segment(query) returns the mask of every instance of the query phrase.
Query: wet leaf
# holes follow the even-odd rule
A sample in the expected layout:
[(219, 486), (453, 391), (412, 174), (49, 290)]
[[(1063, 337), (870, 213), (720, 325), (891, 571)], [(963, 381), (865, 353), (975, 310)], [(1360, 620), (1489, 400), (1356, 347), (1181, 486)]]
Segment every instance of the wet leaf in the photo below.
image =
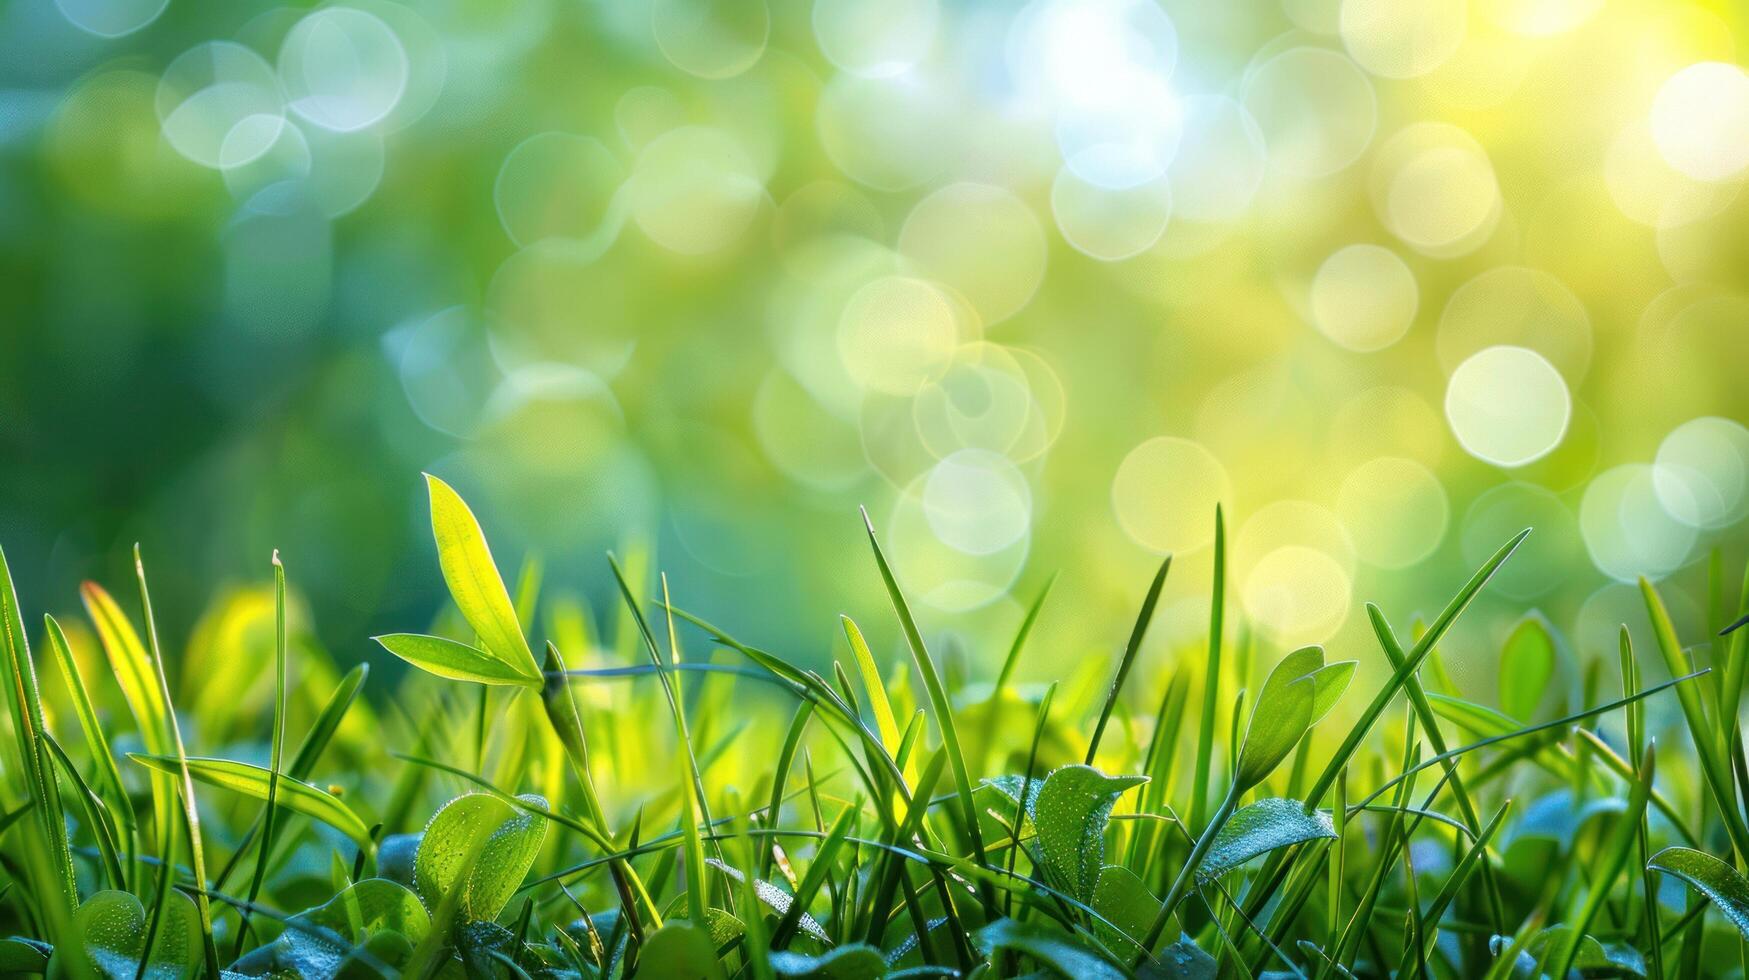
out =
[[(517, 809), (495, 795), (469, 793), (447, 803), (427, 824), (415, 858), (415, 879), (418, 893), (429, 908), (436, 908), (453, 889), (459, 889), (457, 911), (462, 922), (494, 919), (508, 902), (535, 859), (545, 835), (546, 824), (539, 816)], [(544, 808), (546, 802), (536, 795), (519, 798)]]
[(1724, 862), (1703, 852), (1686, 847), (1674, 846), (1663, 849), (1649, 858), (1648, 868), (1675, 876), (1705, 896), (1749, 939), (1749, 879)]
[(1199, 877), (1212, 878), (1238, 867), (1253, 858), (1273, 850), (1317, 839), (1334, 839), (1336, 835), (1330, 815), (1323, 811), (1306, 812), (1303, 803), (1285, 798), (1268, 798), (1239, 809), (1220, 830), (1213, 845), (1197, 869)]
[(1143, 776), (1108, 776), (1089, 766), (1072, 765), (1060, 768), (1047, 776), (1033, 804), (1032, 815), (1043, 859), (1051, 871), (1073, 896), (1084, 901), (1091, 897), (1104, 865), (1104, 831), (1112, 811), (1121, 793), (1147, 781)]

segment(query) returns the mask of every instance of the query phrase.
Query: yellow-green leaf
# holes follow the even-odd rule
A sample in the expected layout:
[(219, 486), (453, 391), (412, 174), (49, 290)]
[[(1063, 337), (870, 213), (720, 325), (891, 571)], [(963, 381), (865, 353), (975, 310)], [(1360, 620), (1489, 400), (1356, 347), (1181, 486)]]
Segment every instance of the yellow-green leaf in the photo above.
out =
[(523, 633), (510, 597), (491, 555), (482, 528), (462, 498), (447, 483), (427, 473), (432, 525), (442, 572), (455, 603), (465, 619), (478, 636), (485, 651), (525, 677), (539, 678), (539, 669)]
[(514, 685), (538, 689), (543, 685), (539, 672), (530, 675), (519, 672), (515, 667), (475, 647), (440, 637), (419, 634), (401, 633), (374, 637), (375, 641), (397, 657), (432, 674), (449, 679), (496, 685)]
[[(349, 807), (337, 798), (305, 782), (281, 772), (278, 777), (276, 804), (334, 827), (367, 850), (372, 846), (369, 828)], [(192, 757), (187, 759), (188, 773), (196, 780), (261, 800), (267, 800), (272, 773), (266, 768), (232, 760)], [(178, 773), (178, 760), (172, 757), (131, 754), (129, 758), (152, 769), (170, 773)]]

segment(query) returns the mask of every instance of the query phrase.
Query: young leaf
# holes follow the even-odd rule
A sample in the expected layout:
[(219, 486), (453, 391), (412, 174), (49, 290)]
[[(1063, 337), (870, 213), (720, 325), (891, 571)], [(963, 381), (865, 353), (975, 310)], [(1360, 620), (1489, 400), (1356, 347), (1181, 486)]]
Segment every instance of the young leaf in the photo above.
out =
[(1033, 804), (1031, 812), (1044, 862), (1074, 897), (1083, 901), (1091, 897), (1104, 865), (1104, 834), (1107, 822), (1119, 796), (1125, 791), (1146, 781), (1142, 776), (1108, 776), (1089, 766), (1071, 765), (1057, 769), (1046, 778)]
[(1553, 638), (1543, 621), (1535, 615), (1525, 617), (1510, 634), (1502, 650), (1499, 671), (1499, 693), (1501, 710), (1512, 718), (1526, 720), (1532, 717), (1546, 690), (1554, 671), (1556, 652)]
[(1329, 814), (1323, 811), (1306, 812), (1299, 801), (1269, 797), (1237, 810), (1221, 829), (1197, 870), (1198, 875), (1205, 879), (1217, 877), (1264, 853), (1280, 848), (1319, 839), (1336, 839), (1336, 834)]
[[(368, 827), (349, 807), (337, 798), (288, 774), (282, 773), (277, 778), (277, 805), (327, 824), (342, 832), (364, 850), (369, 850), (373, 845)], [(198, 781), (266, 801), (274, 782), (273, 773), (266, 768), (232, 760), (191, 757), (186, 760), (188, 773)], [(151, 769), (173, 773), (180, 773), (178, 759), (132, 753), (129, 758)]]
[(1350, 660), (1331, 663), (1311, 672), (1315, 687), (1314, 701), (1311, 720), (1308, 727), (1317, 724), (1339, 701), (1353, 678), (1358, 662)]
[(441, 569), (455, 603), (487, 652), (514, 672), (539, 684), (540, 671), (525, 637), (506, 588), (491, 555), (481, 527), (463, 499), (445, 482), (427, 473), (432, 527), (438, 550)]
[[(529, 870), (544, 839), (547, 824), (536, 815), (513, 807), (495, 795), (471, 792), (447, 803), (427, 824), (415, 858), (415, 878), (418, 892), (429, 907), (435, 908), (453, 893), (457, 912), (463, 922), (496, 919)], [(535, 796), (520, 796), (524, 800), (545, 809), (545, 800)]]
[(1160, 902), (1135, 873), (1120, 865), (1107, 865), (1101, 871), (1090, 905), (1104, 922), (1095, 922), (1095, 931), (1103, 941), (1125, 956), (1134, 956), (1140, 953), (1139, 940), (1144, 936), (1160, 908)]
[(1242, 792), (1260, 784), (1293, 750), (1310, 726), (1316, 699), (1316, 681), (1309, 675), (1302, 675), (1290, 682), (1273, 688), (1267, 683), (1254, 709), (1240, 752), (1235, 781), (1235, 791)]
[(716, 947), (703, 927), (676, 921), (650, 934), (639, 953), (638, 975), (669, 978), (676, 980), (723, 980), (725, 975), (717, 956)]
[(445, 638), (419, 634), (402, 633), (376, 636), (374, 640), (394, 655), (428, 672), (448, 679), (495, 685), (512, 685), (536, 689), (542, 687), (542, 678), (538, 671), (526, 673), (483, 650)]
[(1749, 879), (1726, 863), (1706, 853), (1686, 847), (1675, 846), (1664, 849), (1653, 855), (1647, 866), (1651, 869), (1675, 876), (1709, 899), (1744, 936), (1749, 940)]

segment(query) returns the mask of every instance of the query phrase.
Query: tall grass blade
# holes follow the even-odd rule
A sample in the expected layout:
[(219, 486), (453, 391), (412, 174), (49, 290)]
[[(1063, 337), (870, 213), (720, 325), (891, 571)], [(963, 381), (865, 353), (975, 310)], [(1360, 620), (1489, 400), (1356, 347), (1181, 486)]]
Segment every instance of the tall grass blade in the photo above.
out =
[(1224, 623), (1225, 583), (1225, 528), (1223, 507), (1217, 503), (1215, 515), (1215, 527), (1208, 649), (1203, 678), (1203, 699), (1196, 746), (1195, 766), (1192, 778), (1192, 801), (1190, 811), (1190, 829), (1193, 834), (1200, 834), (1205, 826), (1209, 799), (1209, 781), (1220, 689)]
[(27, 844), (25, 854), (33, 896), (51, 942), (61, 937), (79, 900), (59, 789), (51, 769), (41, 697), (13, 581), (4, 553), (0, 550), (0, 653), (5, 659), (5, 685), (16, 754), (8, 753), (16, 779), (22, 777), (35, 819), (32, 826), (40, 838)]
[[(925, 686), (959, 794), (964, 833), (976, 864), (987, 863), (970, 776), (966, 765), (952, 712), (951, 704), (936, 668), (889, 564), (879, 545), (872, 523), (865, 508), (862, 513), (870, 545), (890, 600), (900, 621), (907, 642)], [(995, 905), (993, 890), (980, 883), (979, 894), (984, 906), (993, 912)]]
[(1133, 666), (1152, 618), (1171, 563), (1171, 555), (1164, 558), (1151, 582), (1104, 701), (1083, 760), (1085, 765), (1092, 765), (1097, 755), (1099, 745), (1125, 682)]

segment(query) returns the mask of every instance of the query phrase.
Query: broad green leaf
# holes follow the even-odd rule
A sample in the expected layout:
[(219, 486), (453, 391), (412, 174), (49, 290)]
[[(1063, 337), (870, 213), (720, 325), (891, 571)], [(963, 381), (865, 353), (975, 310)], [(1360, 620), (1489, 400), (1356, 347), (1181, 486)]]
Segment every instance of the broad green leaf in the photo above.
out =
[(797, 980), (879, 980), (887, 975), (887, 964), (881, 952), (873, 947), (862, 943), (854, 943), (842, 946), (820, 955), (814, 956), (788, 951), (776, 951), (770, 954), (770, 963), (778, 977)]
[(703, 929), (683, 922), (671, 922), (647, 937), (639, 954), (638, 971), (640, 976), (660, 977), (675, 980), (723, 980), (725, 975), (710, 937)]
[(1323, 811), (1307, 812), (1299, 801), (1269, 797), (1237, 810), (1218, 833), (1214, 843), (1197, 869), (1200, 878), (1212, 878), (1238, 867), (1253, 858), (1276, 849), (1317, 839), (1333, 839), (1337, 836), (1329, 814)]
[(537, 689), (543, 685), (539, 673), (526, 673), (478, 648), (444, 638), (420, 634), (403, 633), (375, 636), (374, 640), (394, 655), (423, 670), (448, 679), (495, 685), (512, 685)]
[[(1293, 750), (1317, 716), (1319, 687), (1317, 674), (1324, 666), (1322, 648), (1311, 646), (1292, 651), (1276, 665), (1260, 690), (1240, 752), (1235, 783), (1237, 791), (1244, 791), (1263, 781)], [(1347, 684), (1340, 671), (1326, 678), (1324, 688), (1331, 705)]]
[(1499, 702), (1501, 710), (1512, 718), (1527, 720), (1533, 716), (1547, 689), (1555, 668), (1556, 652), (1553, 637), (1542, 620), (1537, 615), (1528, 615), (1518, 624), (1508, 638), (1502, 650), (1499, 669)]
[(539, 682), (540, 672), (478, 521), (461, 497), (440, 478), (427, 474), (433, 532), (436, 541), (441, 569), (452, 596), (464, 619), (478, 636), (485, 650), (516, 673)]
[[(429, 908), (435, 908), (454, 892), (457, 914), (463, 922), (495, 919), (513, 895), (535, 859), (546, 832), (546, 822), (534, 814), (516, 808), (495, 795), (478, 793), (462, 795), (444, 805), (426, 826), (415, 857), (415, 879), (418, 893)], [(545, 810), (545, 801), (537, 796), (517, 797)]]
[[(344, 833), (362, 848), (368, 850), (373, 844), (368, 827), (349, 807), (337, 798), (309, 784), (283, 773), (278, 778), (277, 805), (327, 824)], [(266, 768), (230, 760), (192, 757), (187, 760), (189, 774), (196, 780), (264, 801), (268, 798), (271, 771)], [(178, 772), (178, 759), (132, 753), (129, 758), (151, 769), (172, 773)]]
[(1127, 973), (1108, 961), (1077, 937), (1043, 921), (1020, 922), (1004, 917), (978, 930), (974, 937), (979, 952), (988, 957), (1005, 950), (1025, 955), (1059, 976), (1076, 980), (1122, 980)]
[[(179, 891), (172, 891), (157, 927), (150, 956), (146, 958), (147, 912), (141, 901), (130, 893), (106, 889), (89, 897), (73, 915), (68, 937), (56, 949), (49, 968), (50, 977), (98, 977), (104, 980), (134, 980), (138, 975), (150, 980), (181, 980), (195, 976), (202, 963), (202, 943), (197, 911), (193, 902)], [(142, 972), (141, 959), (148, 959)]]
[(1095, 933), (1112, 949), (1127, 958), (1136, 956), (1141, 950), (1139, 942), (1147, 933), (1162, 904), (1135, 873), (1120, 865), (1107, 865), (1101, 871), (1090, 905), (1104, 922), (1095, 922)]
[[(267, 975), (314, 980), (339, 976), (345, 967), (362, 959), (366, 967), (373, 967), (372, 958), (391, 968), (400, 968), (410, 956), (415, 945), (425, 938), (430, 928), (429, 916), (416, 895), (402, 885), (380, 878), (367, 878), (349, 886), (324, 904), (291, 917), (279, 938), (242, 959), (232, 968), (247, 975)], [(370, 959), (362, 958), (354, 948), (362, 946)]]
[(1051, 772), (1033, 803), (1032, 815), (1044, 861), (1070, 894), (1084, 902), (1092, 895), (1104, 864), (1104, 834), (1108, 819), (1121, 793), (1147, 781), (1145, 776), (1108, 776), (1087, 765), (1069, 765)]
[[(793, 906), (793, 896), (772, 883), (761, 879), (754, 879), (754, 890), (760, 902), (781, 918), (790, 916)], [(801, 931), (822, 942), (830, 942), (830, 937), (812, 916), (804, 912), (799, 917), (797, 924)], [(737, 882), (745, 882), (745, 874), (715, 858), (709, 858), (704, 862)]]
[(1708, 898), (1744, 936), (1749, 940), (1749, 879), (1726, 863), (1706, 853), (1686, 847), (1674, 846), (1663, 849), (1649, 858), (1648, 868), (1675, 876)]

